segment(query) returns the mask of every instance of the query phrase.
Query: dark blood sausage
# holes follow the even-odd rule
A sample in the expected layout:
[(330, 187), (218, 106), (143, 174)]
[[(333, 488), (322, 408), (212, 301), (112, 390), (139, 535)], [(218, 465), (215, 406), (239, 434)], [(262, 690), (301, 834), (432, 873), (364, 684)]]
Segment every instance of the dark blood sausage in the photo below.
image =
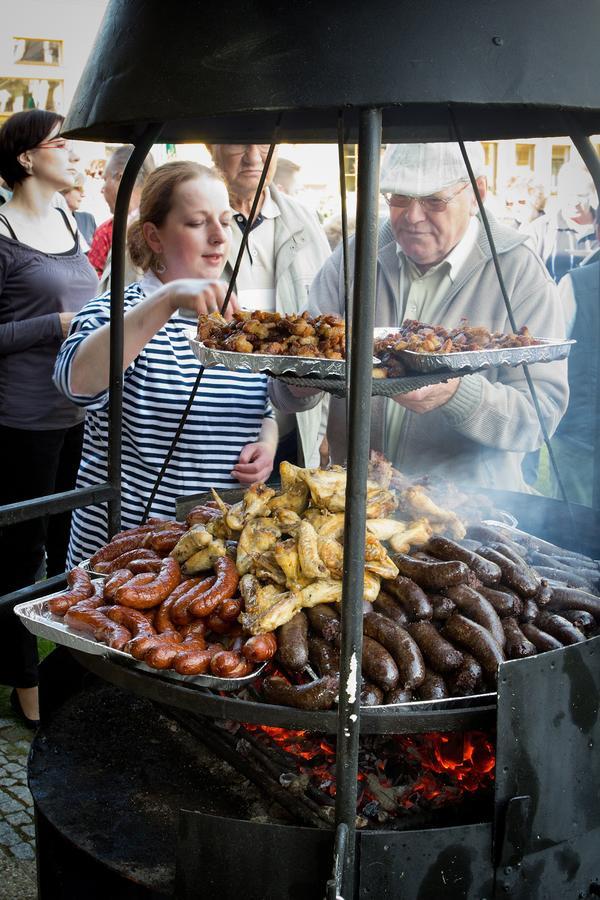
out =
[(539, 563), (552, 566), (558, 564), (567, 568), (584, 573), (594, 579), (600, 578), (600, 570), (597, 562), (591, 559), (581, 559), (575, 560), (571, 558), (560, 556), (555, 557), (544, 557), (552, 561), (549, 563)]
[(340, 635), (340, 619), (335, 609), (331, 606), (327, 604), (319, 604), (306, 610), (310, 625), (315, 632), (326, 640), (333, 641)]
[(455, 612), (447, 622), (444, 628), (445, 635), (469, 651), (479, 661), (487, 675), (496, 683), (498, 666), (504, 659), (504, 654), (501, 648), (487, 629), (475, 622)]
[(533, 622), (539, 614), (539, 608), (534, 600), (530, 599), (522, 600), (521, 612), (518, 618), (520, 622)]
[(513, 589), (522, 597), (534, 597), (540, 586), (540, 577), (527, 566), (518, 565), (512, 560), (495, 550), (489, 547), (481, 547), (478, 553), (496, 564), (502, 569), (503, 582)]
[(522, 603), (519, 597), (511, 591), (507, 590), (493, 589), (483, 585), (477, 588), (478, 592), (488, 600), (494, 608), (499, 617), (513, 616), (517, 616), (521, 613)]
[(401, 553), (396, 553), (392, 558), (398, 568), (401, 576), (407, 577), (425, 589), (436, 592), (448, 586), (467, 582), (470, 573), (467, 565), (461, 561), (439, 562), (429, 562), (421, 560), (416, 560), (412, 557)]
[(408, 631), (417, 644), (427, 663), (437, 672), (444, 674), (459, 668), (464, 660), (463, 653), (453, 646), (439, 634), (435, 626), (428, 622), (417, 622), (408, 626)]
[(540, 607), (544, 607), (548, 605), (552, 598), (552, 587), (546, 579), (542, 578), (541, 581), (540, 587), (535, 597), (535, 601)]
[(577, 627), (584, 630), (588, 629), (592, 629), (596, 626), (596, 621), (590, 613), (583, 610), (562, 610), (561, 615)]
[(477, 552), (471, 552), (452, 540), (439, 536), (432, 536), (424, 549), (444, 561), (459, 560), (466, 564), (475, 574), (482, 584), (491, 585), (498, 583), (501, 578), (501, 570), (496, 564), (482, 557)]
[(339, 674), (340, 662), (340, 656), (337, 648), (320, 636), (311, 636), (308, 640), (308, 651), (310, 663), (320, 676)]
[(308, 637), (308, 620), (305, 612), (301, 610), (295, 614), (291, 620), (277, 629), (277, 642), (278, 646), (277, 657), (290, 672), (300, 672), (307, 664), (309, 656)]
[(392, 580), (383, 581), (384, 588), (399, 604), (406, 614), (409, 621), (424, 619), (431, 619), (433, 614), (433, 608), (425, 592), (411, 579), (401, 575)]
[(586, 639), (582, 631), (562, 616), (555, 614), (544, 612), (537, 617), (536, 623), (541, 629), (560, 640), (563, 645), (570, 645), (585, 641)]
[(119, 588), (116, 593), (116, 600), (121, 605), (137, 609), (148, 609), (159, 605), (174, 589), (181, 581), (181, 573), (179, 565), (174, 559), (169, 557), (163, 561), (160, 571), (156, 574), (150, 574), (151, 582), (147, 581), (148, 575), (142, 574), (135, 576), (125, 585)]
[(581, 590), (570, 588), (554, 587), (552, 591), (551, 607), (555, 610), (572, 609), (583, 610), (593, 615), (596, 619), (600, 619), (600, 598)]
[(411, 702), (415, 700), (415, 696), (411, 690), (398, 687), (384, 693), (384, 700), (385, 704), (398, 704)]
[(360, 696), (360, 705), (368, 707), (382, 704), (383, 700), (383, 690), (375, 685), (370, 683), (367, 681), (363, 681)]
[(510, 560), (516, 565), (520, 567), (522, 566), (527, 567), (527, 563), (525, 557), (526, 552), (525, 549), (517, 548), (512, 544), (496, 541), (485, 544), (486, 547), (496, 551)]
[(560, 641), (548, 633), (543, 631), (535, 625), (529, 622), (523, 623), (520, 627), (526, 638), (532, 642), (539, 653), (558, 649), (562, 649), (563, 645)]
[[(479, 541), (480, 545), (487, 545), (500, 542), (511, 548), (513, 552), (521, 556), (527, 551), (517, 543), (511, 539), (497, 527), (478, 525), (468, 527), (467, 532), (468, 538), (473, 538)], [(477, 552), (480, 552), (479, 547)]]
[(519, 626), (515, 618), (511, 617), (507, 617), (502, 620), (502, 625), (506, 639), (506, 652), (509, 659), (516, 659), (523, 658), (535, 655), (537, 651), (535, 645), (529, 641)]
[(428, 597), (433, 609), (433, 622), (441, 622), (446, 621), (449, 617), (456, 609), (454, 602), (450, 598), (440, 594), (429, 594)]
[(328, 710), (333, 706), (338, 693), (338, 678), (334, 676), (325, 676), (317, 681), (302, 685), (291, 685), (283, 678), (276, 676), (264, 678), (262, 686), (263, 695), (266, 701), (270, 703), (308, 710)]
[(535, 568), (539, 576), (544, 578), (562, 582), (567, 586), (589, 591), (593, 587), (589, 579), (573, 572), (560, 569), (537, 566)]
[(417, 689), (417, 695), (420, 700), (430, 700), (443, 699), (449, 696), (448, 689), (444, 680), (441, 675), (432, 672), (428, 670), (425, 678), (423, 682)]
[(394, 599), (391, 595), (382, 590), (372, 605), (374, 610), (379, 613), (386, 616), (402, 626), (406, 625), (408, 618), (406, 613), (398, 603)]
[[(421, 684), (425, 676), (425, 665), (422, 654), (417, 642), (405, 629), (378, 613), (370, 612), (365, 615), (363, 621), (363, 630), (365, 635), (375, 641), (387, 650), (398, 668), (399, 678), (401, 686), (412, 689)], [(378, 679), (372, 678), (388, 690), (397, 685), (384, 684)], [(363, 664), (365, 653), (363, 648)]]
[[(362, 672), (368, 679), (386, 690), (396, 687), (399, 680), (399, 673), (398, 668), (392, 656), (380, 643), (366, 635), (363, 635), (362, 664)], [(339, 637), (336, 642), (339, 646)]]
[(67, 582), (71, 590), (59, 596), (50, 599), (47, 604), (49, 611), (54, 614), (62, 616), (74, 605), (81, 601), (92, 597), (94, 593), (94, 587), (89, 574), (83, 569), (76, 567), (69, 572), (67, 576)]
[(460, 668), (446, 675), (446, 682), (449, 688), (451, 695), (462, 696), (467, 696), (475, 693), (481, 689), (483, 680), (483, 673), (481, 665), (474, 657), (467, 653), (464, 653), (464, 661)]
[(447, 589), (447, 593), (456, 605), (458, 609), (490, 632), (498, 644), (503, 648), (505, 641), (505, 635), (499, 618), (492, 604), (482, 595), (467, 585), (459, 585)]

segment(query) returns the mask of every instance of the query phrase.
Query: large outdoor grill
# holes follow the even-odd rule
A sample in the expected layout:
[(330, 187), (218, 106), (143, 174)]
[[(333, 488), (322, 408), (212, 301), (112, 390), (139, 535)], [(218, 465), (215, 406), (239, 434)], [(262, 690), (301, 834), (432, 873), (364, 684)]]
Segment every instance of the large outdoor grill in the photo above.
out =
[[(558, 2), (454, 3), (439, 24), (439, 3), (318, 4), (305, 0), (289, 5), (230, 1), (219, 18), (198, 5), (179, 1), (168, 9), (136, 0), (112, 0), (68, 117), (66, 130), (75, 138), (133, 142), (136, 146), (120, 185), (113, 229), (110, 472), (97, 491), (54, 498), (61, 509), (108, 499), (112, 534), (119, 530), (124, 251), (128, 199), (140, 164), (154, 141), (260, 142), (319, 141), (358, 142), (357, 232), (348, 393), (348, 463), (339, 711), (310, 712), (263, 704), (259, 697), (195, 689), (85, 654), (58, 653), (45, 664), (43, 725), (33, 744), (29, 777), (37, 811), (40, 897), (116, 896), (124, 898), (178, 897), (351, 898), (586, 898), (600, 894), (598, 712), (600, 638), (501, 666), (497, 694), (365, 709), (349, 689), (352, 657), (361, 655), (365, 504), (369, 435), (380, 141), (495, 139), (570, 133), (600, 188), (600, 165), (587, 135), (600, 131), (598, 21), (595, 3), (585, 0), (574, 10)], [(546, 498), (499, 493), (495, 499), (527, 531), (596, 558), (600, 555), (597, 512)], [(52, 499), (9, 511), (7, 521), (28, 518), (52, 507)], [(387, 816), (386, 797), (404, 786), (408, 791), (401, 815)], [(311, 779), (304, 749), (319, 744), (321, 773)], [(385, 778), (364, 788), (368, 766), (385, 772)], [(470, 791), (451, 773), (469, 764)]]

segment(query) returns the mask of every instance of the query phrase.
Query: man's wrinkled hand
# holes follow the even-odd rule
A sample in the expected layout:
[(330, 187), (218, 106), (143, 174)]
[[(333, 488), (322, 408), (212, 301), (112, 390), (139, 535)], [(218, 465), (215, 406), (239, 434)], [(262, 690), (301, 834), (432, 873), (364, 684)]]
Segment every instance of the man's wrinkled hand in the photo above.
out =
[(413, 391), (397, 395), (393, 399), (395, 402), (409, 410), (418, 414), (424, 414), (432, 411), (446, 404), (455, 394), (461, 381), (458, 377), (447, 382), (423, 387)]

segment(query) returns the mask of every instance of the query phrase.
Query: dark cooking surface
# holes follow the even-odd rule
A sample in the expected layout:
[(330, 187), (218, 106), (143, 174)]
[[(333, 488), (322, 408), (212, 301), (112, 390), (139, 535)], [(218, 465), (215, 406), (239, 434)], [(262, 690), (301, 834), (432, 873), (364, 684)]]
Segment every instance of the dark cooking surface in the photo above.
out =
[(224, 762), (217, 760), (200, 744), (150, 702), (122, 692), (110, 685), (97, 684), (69, 699), (46, 727), (40, 730), (33, 741), (29, 769), (29, 785), (37, 805), (49, 822), (76, 846), (137, 882), (171, 896), (174, 884), (178, 809), (200, 809), (207, 813), (244, 819), (264, 818), (265, 809), (257, 790)]

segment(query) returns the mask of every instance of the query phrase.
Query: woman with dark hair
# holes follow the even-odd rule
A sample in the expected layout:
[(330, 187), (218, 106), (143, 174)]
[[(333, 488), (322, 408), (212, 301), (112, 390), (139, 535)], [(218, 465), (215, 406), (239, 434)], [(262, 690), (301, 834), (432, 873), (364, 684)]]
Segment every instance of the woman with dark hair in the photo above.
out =
[[(97, 292), (97, 278), (80, 247), (76, 223), (64, 210), (54, 207), (55, 193), (73, 185), (76, 171), (70, 159), (70, 144), (60, 134), (63, 117), (40, 109), (13, 114), (0, 131), (0, 175), (13, 191), (12, 197), (0, 210), (0, 506), (73, 488), (81, 450), (83, 412), (57, 392), (52, 381), (54, 361), (74, 315)], [(0, 595), (8, 594), (34, 582), (42, 571), (46, 552), (48, 576), (64, 571), (70, 520), (69, 513), (53, 516), (50, 527), (44, 517), (3, 528), (0, 533), (0, 557), (3, 563), (0, 579)], [(32, 726), (38, 720), (36, 643), (7, 606), (0, 607), (0, 682), (14, 686), (11, 699), (14, 709)]]
[[(132, 261), (145, 275), (126, 288), (124, 318), (121, 527), (130, 528), (139, 523), (190, 396), (199, 365), (190, 348), (187, 334), (195, 332), (198, 316), (219, 310), (227, 286), (219, 279), (226, 263), (231, 237), (231, 212), (226, 186), (215, 171), (192, 162), (172, 162), (157, 168), (148, 178), (142, 192), (139, 217), (129, 228), (128, 241)], [(206, 369), (171, 462), (150, 509), (151, 516), (174, 517), (176, 497), (214, 488), (224, 489), (268, 479), (277, 445), (277, 429), (267, 397), (267, 380), (264, 375), (216, 368)], [(74, 319), (72, 329), (56, 360), (55, 382), (64, 395), (87, 410), (83, 451), (77, 483), (81, 488), (106, 481), (107, 463), (110, 297), (106, 294), (88, 304)], [(68, 562), (74, 564), (92, 555), (107, 539), (107, 506), (92, 506), (74, 511)], [(238, 306), (234, 295), (227, 316)]]

